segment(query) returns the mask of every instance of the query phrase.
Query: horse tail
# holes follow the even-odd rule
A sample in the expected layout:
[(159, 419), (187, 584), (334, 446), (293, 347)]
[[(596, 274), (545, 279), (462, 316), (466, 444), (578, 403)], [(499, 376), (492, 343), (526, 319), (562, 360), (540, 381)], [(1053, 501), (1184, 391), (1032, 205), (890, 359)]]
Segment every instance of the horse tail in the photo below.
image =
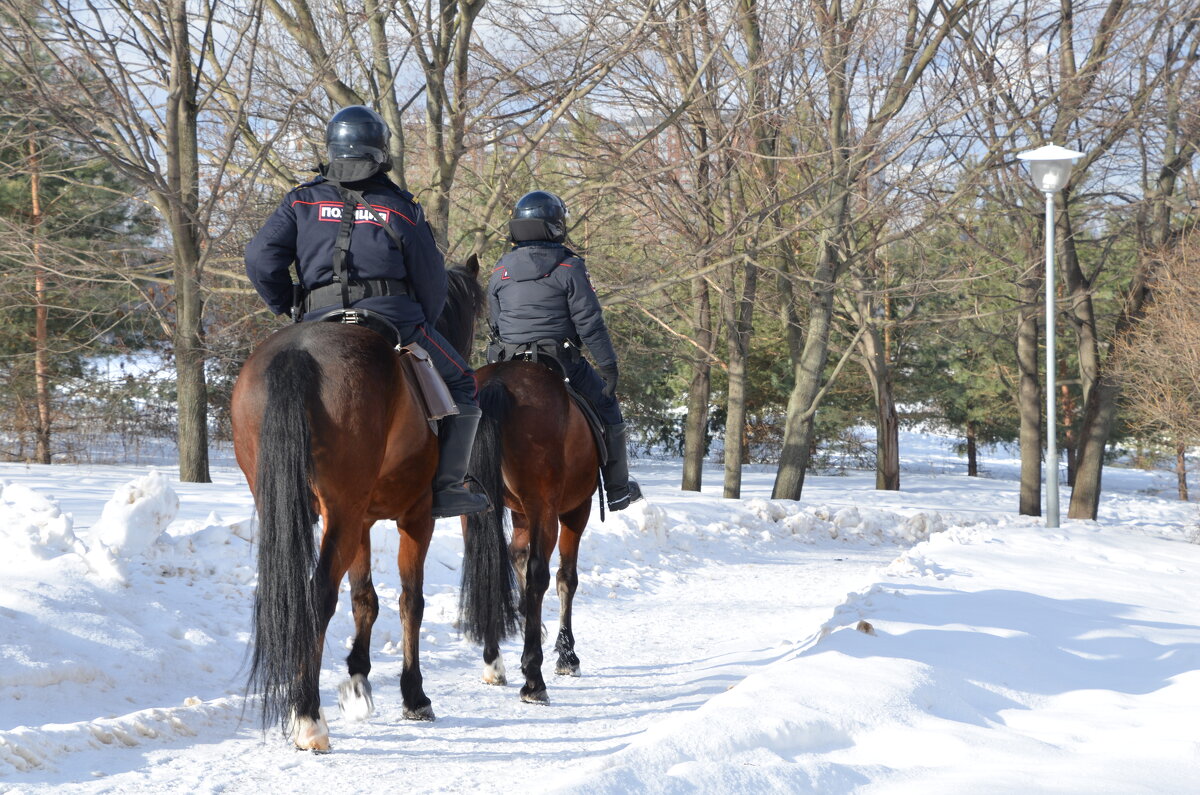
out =
[(482, 417), (475, 439), (469, 469), (475, 482), (471, 487), (487, 494), (492, 506), (489, 510), (467, 516), (464, 559), (459, 604), (459, 623), (466, 637), (477, 644), (497, 643), (515, 632), (519, 624), (516, 596), (516, 583), (504, 528), (504, 498), (501, 468), (502, 448), (502, 428), (510, 413), (511, 397), (502, 381), (492, 380), (483, 385), (479, 393)]
[(262, 725), (279, 722), (286, 729), (286, 721), (294, 715), (315, 714), (320, 670), (316, 662), (320, 636), (317, 600), (314, 496), (311, 483), (313, 466), (308, 406), (314, 400), (321, 373), (320, 366), (308, 351), (294, 348), (280, 351), (265, 368), (266, 403), (259, 434), (255, 492), (258, 515), (258, 583), (254, 603), (253, 648), (249, 679), (250, 688), (262, 692)]

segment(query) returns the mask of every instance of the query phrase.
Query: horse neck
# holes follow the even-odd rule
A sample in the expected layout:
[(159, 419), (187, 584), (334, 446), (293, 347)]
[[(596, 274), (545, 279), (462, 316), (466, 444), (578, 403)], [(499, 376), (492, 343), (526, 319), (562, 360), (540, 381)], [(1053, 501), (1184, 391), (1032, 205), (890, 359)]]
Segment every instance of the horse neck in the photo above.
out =
[(435, 325), (437, 329), (465, 360), (469, 360), (474, 339), (475, 326), (484, 304), (484, 295), (476, 280), (456, 267), (448, 269), (448, 286), (446, 302), (441, 315)]

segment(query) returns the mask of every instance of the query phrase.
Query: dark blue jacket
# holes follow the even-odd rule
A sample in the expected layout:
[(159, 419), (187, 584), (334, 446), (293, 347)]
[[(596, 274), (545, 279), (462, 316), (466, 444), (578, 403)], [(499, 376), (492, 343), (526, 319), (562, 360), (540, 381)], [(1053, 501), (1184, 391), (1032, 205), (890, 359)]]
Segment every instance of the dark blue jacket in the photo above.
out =
[[(410, 326), (436, 320), (445, 304), (447, 284), (444, 262), (422, 210), (413, 197), (382, 175), (353, 185), (400, 236), (405, 250), (399, 251), (388, 234), (365, 208), (359, 206), (345, 261), (350, 279), (407, 279), (416, 299), (402, 295), (375, 296), (358, 301), (356, 305), (380, 312), (399, 326)], [(319, 177), (290, 191), (246, 248), (245, 257), (248, 276), (270, 309), (278, 314), (290, 311), (292, 298), (291, 264), (297, 263), (302, 284), (309, 289), (332, 282), (334, 246), (340, 226), (343, 202), (335, 186)]]
[(616, 355), (603, 318), (602, 310), (589, 277), (584, 260), (561, 244), (540, 242), (519, 245), (500, 259), (490, 278), (488, 288), (489, 322), (502, 341), (514, 343), (532, 342), (544, 339), (579, 339), (586, 346), (600, 369), (616, 365)]

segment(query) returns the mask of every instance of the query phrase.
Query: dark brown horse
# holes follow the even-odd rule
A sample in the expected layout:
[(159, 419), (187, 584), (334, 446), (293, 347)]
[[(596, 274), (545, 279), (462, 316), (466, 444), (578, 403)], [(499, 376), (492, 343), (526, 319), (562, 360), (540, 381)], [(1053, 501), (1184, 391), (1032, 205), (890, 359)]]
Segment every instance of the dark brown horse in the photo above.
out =
[[(339, 702), (351, 717), (365, 717), (373, 707), (368, 679), (371, 629), (380, 609), (371, 576), (370, 529), (377, 520), (394, 519), (399, 531), (400, 614), (403, 626), (403, 662), (400, 684), (405, 718), (432, 721), (434, 714), (422, 685), (419, 651), (424, 564), (433, 531), (432, 480), (438, 461), (438, 443), (416, 392), (390, 344), (379, 334), (360, 326), (311, 321), (290, 326), (270, 335), (245, 362), (232, 395), (232, 418), (235, 454), (253, 493), (258, 515), (258, 586), (255, 599), (250, 688), (262, 691), (263, 724), (280, 723), (299, 749), (328, 750), (328, 728), (320, 712), (318, 687), (325, 630), (336, 608), (340, 581), (349, 572), (355, 636), (347, 661), (350, 678), (339, 688)], [(477, 282), (478, 263), (473, 259), (465, 268), (450, 268), (447, 337), (461, 351), (469, 347), (483, 294)], [(324, 525), (319, 548), (313, 534), (318, 515)]]
[[(550, 580), (550, 560), (557, 542), (559, 553), (557, 582), (560, 610), (556, 673), (578, 676), (580, 671), (572, 628), (572, 604), (578, 581), (577, 564), (580, 540), (590, 514), (592, 497), (598, 486), (599, 455), (588, 422), (566, 391), (562, 376), (540, 364), (518, 360), (488, 365), (476, 373), (483, 416), (469, 470), (490, 499), (494, 509), (464, 518), (466, 543), (459, 620), (466, 636), (484, 646), (484, 682), (506, 685), (506, 675), (498, 644), (516, 625), (523, 624), (524, 646), (520, 666), (525, 679), (520, 698), (530, 703), (549, 703), (542, 673), (542, 602)], [(520, 584), (520, 617), (514, 616), (508, 607), (510, 558)], [(508, 553), (494, 539), (503, 537), (503, 507), (511, 509), (513, 531)]]

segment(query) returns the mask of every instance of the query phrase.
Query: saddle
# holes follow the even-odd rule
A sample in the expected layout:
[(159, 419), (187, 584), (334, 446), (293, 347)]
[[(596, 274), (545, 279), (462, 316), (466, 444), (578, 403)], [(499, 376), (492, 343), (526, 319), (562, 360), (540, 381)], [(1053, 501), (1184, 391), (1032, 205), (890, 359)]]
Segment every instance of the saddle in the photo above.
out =
[(363, 309), (333, 309), (315, 318), (313, 322), (334, 322), (350, 325), (358, 325), (380, 334), (396, 352), (401, 366), (415, 386), (427, 420), (431, 423), (448, 415), (459, 414), (458, 409), (444, 381), (434, 366), (427, 351), (417, 344), (401, 345), (401, 336), (396, 326), (380, 314)]
[(543, 339), (533, 342), (511, 343), (492, 338), (487, 349), (487, 362), (522, 360), (539, 363), (566, 378), (566, 370), (563, 360), (573, 364), (581, 358), (581, 352), (578, 344), (569, 339), (560, 340), (550, 339)]
[(566, 376), (566, 369), (560, 357), (571, 363), (578, 361), (582, 354), (576, 344), (570, 340), (543, 339), (535, 342), (519, 343), (508, 343), (493, 339), (487, 350), (488, 362), (519, 361), (529, 361), (542, 365), (562, 378), (567, 393), (585, 417), (593, 436), (601, 466), (607, 464), (607, 449), (604, 438), (603, 424), (591, 402), (573, 387)]

